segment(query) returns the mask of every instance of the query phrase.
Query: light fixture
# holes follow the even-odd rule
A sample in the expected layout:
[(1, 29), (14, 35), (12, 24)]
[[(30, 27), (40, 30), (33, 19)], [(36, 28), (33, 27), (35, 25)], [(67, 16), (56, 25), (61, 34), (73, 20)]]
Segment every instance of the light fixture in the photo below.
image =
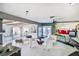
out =
[(50, 18), (54, 18), (56, 16), (50, 16)]
[(53, 21), (53, 23), (57, 21), (55, 21), (55, 16), (50, 16), (50, 17)]
[(26, 13), (27, 15), (29, 11), (26, 11)]
[(65, 3), (66, 6), (71, 6), (75, 4), (76, 3)]

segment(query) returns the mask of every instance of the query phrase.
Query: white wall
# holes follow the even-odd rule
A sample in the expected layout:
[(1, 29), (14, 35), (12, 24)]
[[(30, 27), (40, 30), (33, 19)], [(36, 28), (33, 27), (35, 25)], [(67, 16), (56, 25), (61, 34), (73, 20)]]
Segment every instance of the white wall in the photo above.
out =
[(57, 23), (56, 25), (56, 29), (75, 29), (77, 24), (79, 24), (79, 22), (75, 22), (71, 23)]

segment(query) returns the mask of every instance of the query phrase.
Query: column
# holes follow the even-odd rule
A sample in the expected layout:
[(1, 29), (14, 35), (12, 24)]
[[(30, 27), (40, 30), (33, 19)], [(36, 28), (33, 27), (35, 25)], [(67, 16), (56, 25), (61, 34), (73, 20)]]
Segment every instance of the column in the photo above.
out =
[(53, 22), (52, 29), (52, 31), (53, 29), (52, 34), (56, 34), (56, 22)]
[(20, 36), (22, 40), (22, 35), (23, 27), (21, 25), (20, 30)]
[(11, 32), (12, 42), (14, 40), (13, 31), (13, 25), (11, 28)]
[(0, 18), (0, 44), (1, 46), (3, 42), (2, 37), (2, 20), (4, 19)]

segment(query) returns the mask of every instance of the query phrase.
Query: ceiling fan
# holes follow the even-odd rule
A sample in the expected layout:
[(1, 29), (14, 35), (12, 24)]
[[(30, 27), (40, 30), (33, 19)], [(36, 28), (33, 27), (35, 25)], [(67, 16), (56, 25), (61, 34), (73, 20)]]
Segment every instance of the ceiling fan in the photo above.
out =
[(67, 19), (64, 17), (54, 16), (50, 16), (50, 19), (54, 20), (52, 21), (57, 21)]

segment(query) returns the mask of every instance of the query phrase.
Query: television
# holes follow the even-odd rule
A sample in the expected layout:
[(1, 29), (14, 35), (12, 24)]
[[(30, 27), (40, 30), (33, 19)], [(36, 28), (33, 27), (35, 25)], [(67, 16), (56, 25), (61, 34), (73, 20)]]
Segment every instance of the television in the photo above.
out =
[(69, 37), (76, 37), (77, 34), (76, 31), (70, 31), (69, 33)]

